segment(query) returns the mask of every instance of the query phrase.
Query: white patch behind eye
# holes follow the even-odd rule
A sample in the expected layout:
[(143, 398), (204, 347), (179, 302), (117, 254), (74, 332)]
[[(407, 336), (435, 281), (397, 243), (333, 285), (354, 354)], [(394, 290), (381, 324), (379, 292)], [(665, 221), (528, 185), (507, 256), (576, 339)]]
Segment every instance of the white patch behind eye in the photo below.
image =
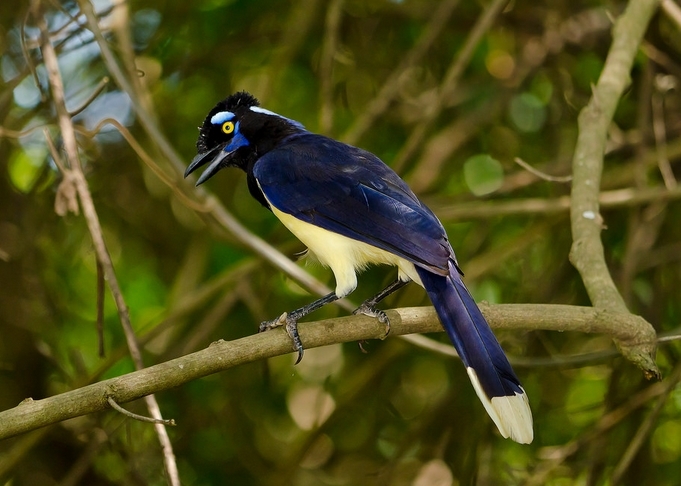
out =
[(281, 118), (285, 118), (283, 116), (269, 110), (262, 108), (258, 106), (252, 106), (251, 105), (250, 110), (254, 112), (273, 116), (277, 116)]
[(235, 117), (234, 113), (233, 113), (229, 111), (222, 111), (224, 112), (219, 112), (214, 115), (210, 120), (212, 124), (216, 125), (221, 124), (227, 121), (231, 120)]
[(258, 106), (250, 106), (250, 110), (254, 112), (271, 116), (276, 116), (285, 120), (297, 127), (304, 129), (304, 126), (300, 122), (293, 120), (271, 111)]

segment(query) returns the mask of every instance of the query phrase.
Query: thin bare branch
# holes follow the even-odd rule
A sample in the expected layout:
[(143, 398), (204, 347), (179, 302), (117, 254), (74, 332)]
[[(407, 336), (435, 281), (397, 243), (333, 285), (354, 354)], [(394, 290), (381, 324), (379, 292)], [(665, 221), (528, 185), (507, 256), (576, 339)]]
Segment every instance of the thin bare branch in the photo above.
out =
[(167, 425), (168, 426), (176, 426), (174, 419), (158, 419), (150, 417), (143, 416), (129, 411), (119, 405), (116, 402), (113, 397), (108, 396), (107, 399), (108, 404), (115, 410), (124, 415), (135, 420), (147, 423)]
[[(551, 215), (570, 211), (570, 196), (563, 196), (556, 198), (533, 198), (487, 201), (479, 201), (453, 204), (448, 201), (438, 200), (437, 204), (432, 204), (441, 220), (449, 221), (481, 219), (502, 216), (516, 216), (538, 214)], [(681, 198), (681, 191), (678, 187), (671, 190), (661, 187), (649, 187), (640, 189), (631, 188), (600, 192), (598, 196), (599, 206), (603, 209), (609, 209), (640, 206), (657, 201), (669, 201)]]
[(106, 88), (110, 81), (109, 78), (105, 76), (100, 81), (88, 97), (80, 106), (73, 110), (69, 112), (69, 116), (73, 117), (77, 115), (87, 108), (102, 92)]
[(562, 176), (552, 176), (541, 171), (535, 168), (517, 156), (515, 159), (514, 157), (514, 162), (529, 172), (543, 180), (550, 182), (555, 182), (566, 183), (572, 181), (572, 175)]
[[(677, 186), (677, 182), (670, 164), (669, 158), (667, 152), (667, 132), (665, 124), (664, 104), (665, 90), (661, 82), (656, 82), (657, 91), (653, 94), (651, 102), (652, 106), (652, 123), (659, 169), (666, 187), (671, 190)], [(657, 79), (665, 79), (661, 77)]]
[(27, 136), (40, 129), (45, 130), (47, 128), (43, 125), (38, 125), (23, 131), (18, 131), (7, 129), (1, 126), (0, 127), (0, 138), (12, 138), (16, 139), (21, 138)]

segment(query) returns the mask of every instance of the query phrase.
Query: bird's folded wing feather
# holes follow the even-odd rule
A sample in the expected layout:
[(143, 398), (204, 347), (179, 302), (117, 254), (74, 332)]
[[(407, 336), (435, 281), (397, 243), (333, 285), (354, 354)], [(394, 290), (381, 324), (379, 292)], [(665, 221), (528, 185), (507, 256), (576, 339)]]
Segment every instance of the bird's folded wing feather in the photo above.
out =
[(297, 135), (266, 154), (255, 163), (253, 173), (268, 201), (278, 209), (308, 223), (399, 255), (418, 266), (439, 274), (448, 275), (448, 261), (454, 256), (442, 225), (429, 209), (420, 202), (406, 184), (388, 167), (371, 153), (321, 136), (308, 133)]

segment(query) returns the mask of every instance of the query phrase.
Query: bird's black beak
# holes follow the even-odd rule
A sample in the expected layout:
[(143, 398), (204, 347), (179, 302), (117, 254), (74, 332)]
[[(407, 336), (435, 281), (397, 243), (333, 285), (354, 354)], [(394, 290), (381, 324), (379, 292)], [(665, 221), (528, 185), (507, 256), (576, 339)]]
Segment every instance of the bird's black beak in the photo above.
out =
[(221, 169), (229, 164), (229, 160), (234, 151), (227, 152), (223, 150), (226, 145), (222, 144), (215, 147), (205, 152), (199, 154), (195, 157), (187, 168), (184, 174), (185, 178), (197, 169), (210, 162), (209, 166), (202, 174), (197, 181), (196, 187), (205, 182), (218, 172)]

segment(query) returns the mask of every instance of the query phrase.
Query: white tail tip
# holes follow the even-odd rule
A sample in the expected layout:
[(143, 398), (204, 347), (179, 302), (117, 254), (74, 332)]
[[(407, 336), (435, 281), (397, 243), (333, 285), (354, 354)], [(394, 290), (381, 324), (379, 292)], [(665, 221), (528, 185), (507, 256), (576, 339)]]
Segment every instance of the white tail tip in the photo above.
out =
[(523, 393), (517, 393), (513, 396), (509, 396), (495, 397), (490, 400), (484, 392), (476, 374), (470, 366), (467, 370), (472, 383), (477, 394), (483, 405), (491, 418), (504, 438), (509, 438), (518, 443), (527, 444), (531, 443), (533, 439), (533, 422), (532, 415), (527, 396), (523, 388), (520, 388)]

